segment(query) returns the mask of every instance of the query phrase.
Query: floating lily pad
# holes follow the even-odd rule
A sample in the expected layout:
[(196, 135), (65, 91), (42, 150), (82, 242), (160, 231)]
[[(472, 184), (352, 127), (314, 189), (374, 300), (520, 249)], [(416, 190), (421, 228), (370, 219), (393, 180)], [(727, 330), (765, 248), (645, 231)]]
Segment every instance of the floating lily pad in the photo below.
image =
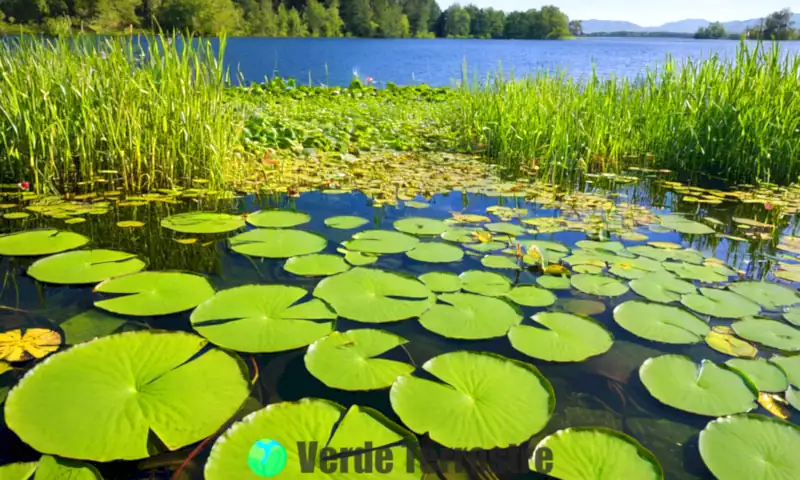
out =
[[(96, 468), (90, 464), (83, 462), (67, 459), (58, 458), (48, 455), (43, 455), (41, 458), (33, 480), (102, 480), (102, 476)], [(0, 474), (0, 478), (6, 478)]]
[(277, 229), (259, 228), (236, 235), (229, 240), (231, 249), (235, 252), (245, 255), (268, 258), (287, 258), (321, 252), (327, 245), (327, 240), (323, 236), (306, 231), (289, 229)]
[(464, 255), (464, 251), (460, 248), (451, 244), (440, 242), (424, 242), (418, 244), (411, 250), (405, 253), (410, 258), (421, 262), (434, 263), (447, 263), (460, 261)]
[(0, 477), (4, 480), (29, 480), (36, 470), (38, 466), (39, 462), (19, 462), (17, 463), (13, 463), (0, 466)]
[(336, 216), (325, 219), (324, 224), (330, 228), (341, 229), (355, 229), (367, 224), (368, 220), (364, 218), (356, 216)]
[(785, 356), (775, 355), (768, 361), (778, 366), (783, 370), (791, 384), (797, 387), (800, 387), (800, 355), (790, 356)]
[(506, 277), (496, 273), (471, 270), (461, 273), (459, 277), (462, 283), (462, 289), (468, 292), (489, 296), (499, 296), (508, 293), (511, 289), (511, 281)]
[(526, 252), (530, 251), (535, 246), (541, 253), (546, 263), (549, 262), (557, 262), (569, 253), (569, 247), (561, 243), (553, 241), (537, 240), (526, 240), (518, 242), (524, 248)]
[(395, 229), (401, 232), (417, 235), (439, 235), (446, 231), (448, 227), (444, 221), (430, 218), (420, 217), (407, 217), (396, 221), (393, 225)]
[(674, 230), (680, 233), (701, 235), (714, 233), (713, 229), (704, 224), (690, 220), (680, 215), (665, 215), (660, 217), (661, 226)]
[(398, 376), (411, 373), (415, 367), (408, 363), (379, 358), (374, 358), (408, 342), (402, 337), (376, 329), (357, 329), (344, 332), (333, 332), (310, 345), (304, 357), (306, 367), (311, 374), (329, 387), (343, 390), (358, 391), (388, 388)]
[(508, 256), (502, 255), (488, 255), (481, 258), (481, 263), (483, 266), (488, 268), (503, 269), (519, 270), (520, 266), (515, 262), (513, 258)]
[(343, 273), (323, 279), (314, 289), (314, 296), (323, 300), (332, 306), (339, 316), (353, 320), (370, 323), (381, 323), (397, 321), (418, 317), (435, 303), (435, 298), (432, 292), (419, 280), (401, 275), (397, 273), (361, 267), (357, 267)]
[(757, 414), (742, 414), (717, 419), (711, 422), (699, 433), (699, 449), (703, 461), (716, 478), (720, 480), (738, 480), (742, 479), (755, 480), (789, 479), (795, 478), (800, 470), (800, 458), (797, 454), (800, 449), (800, 429), (791, 423)]
[(617, 480), (624, 479), (659, 480), (663, 479), (663, 470), (655, 456), (631, 437), (620, 432), (600, 427), (578, 427), (560, 430), (540, 441), (533, 453), (528, 466), (534, 472), (538, 466), (536, 462), (539, 449), (548, 449), (552, 459), (567, 459), (560, 461), (553, 461), (547, 474), (552, 477), (565, 480), (578, 479)]
[(326, 276), (341, 273), (349, 269), (350, 265), (340, 256), (331, 254), (313, 254), (289, 258), (284, 265), (284, 269), (289, 272), (299, 276)]
[(52, 330), (41, 328), (28, 328), (23, 331), (19, 329), (4, 332), (0, 334), (0, 359), (9, 362), (20, 362), (42, 358), (56, 351), (60, 346), (62, 342), (61, 335), (57, 332)]
[(449, 228), (439, 236), (444, 240), (459, 243), (474, 243), (479, 241), (473, 234), (476, 232), (486, 232), (478, 228), (472, 228), (461, 227), (457, 228)]
[(685, 306), (699, 313), (720, 318), (740, 318), (757, 315), (761, 311), (761, 307), (748, 299), (730, 291), (701, 287), (700, 293), (686, 294), (681, 297), (681, 303)]
[(544, 307), (552, 305), (556, 301), (557, 297), (551, 292), (533, 285), (520, 285), (515, 287), (508, 293), (505, 296), (520, 305), (531, 307)]
[(643, 277), (652, 272), (661, 272), (666, 273), (660, 263), (655, 260), (643, 257), (632, 259), (621, 259), (613, 263), (609, 271), (613, 274), (620, 277), (628, 279), (635, 279)]
[(513, 348), (531, 357), (548, 361), (565, 362), (578, 362), (606, 352), (611, 348), (614, 338), (602, 325), (590, 318), (567, 313), (553, 312), (541, 312), (532, 317), (533, 321), (545, 327), (522, 325), (515, 326), (509, 331), (508, 336)]
[(600, 275), (584, 274), (578, 274), (571, 278), (571, 285), (578, 290), (588, 294), (601, 296), (614, 297), (625, 294), (629, 289), (628, 285), (614, 278)]
[(217, 292), (213, 297), (198, 306), (192, 313), (190, 319), (194, 329), (213, 343), (228, 349), (246, 352), (279, 352), (303, 347), (328, 334), (332, 329), (332, 322), (337, 316), (322, 301), (315, 299), (299, 303), (308, 293), (304, 288), (279, 285), (246, 285)]
[(458, 292), (461, 288), (461, 281), (457, 274), (446, 272), (430, 272), (422, 275), (418, 278), (433, 292), (440, 293)]
[(422, 326), (428, 330), (448, 338), (467, 339), (484, 339), (504, 336), (512, 326), (517, 325), (522, 321), (522, 317), (516, 309), (504, 301), (499, 299), (480, 295), (461, 293), (445, 293), (438, 297), (442, 304), (433, 305), (428, 311), (421, 315), (419, 321)]
[(10, 212), (12, 213), (7, 213), (3, 215), (3, 218), (10, 220), (14, 220), (23, 219), (30, 217), (30, 214), (26, 212)]
[(88, 238), (72, 232), (53, 230), (34, 230), (4, 235), (0, 235), (0, 256), (39, 256), (55, 254), (78, 248), (89, 242)]
[(247, 223), (256, 227), (275, 228), (288, 228), (307, 223), (311, 220), (311, 216), (305, 213), (283, 210), (262, 210), (248, 215), (246, 218)]
[(716, 350), (727, 355), (738, 357), (753, 358), (757, 355), (758, 351), (756, 347), (745, 341), (735, 336), (733, 330), (729, 327), (716, 326), (705, 336), (705, 341), (707, 345)]
[(383, 230), (367, 230), (356, 234), (349, 240), (343, 243), (347, 249), (366, 253), (387, 254), (393, 254), (402, 253), (412, 249), (419, 243), (419, 239), (413, 236), (398, 232)]
[(161, 221), (161, 226), (174, 231), (191, 234), (216, 234), (234, 231), (244, 227), (246, 221), (240, 216), (211, 212), (188, 212), (167, 217)]
[(5, 405), (6, 423), (22, 440), (36, 450), (61, 456), (105, 462), (118, 459), (133, 460), (150, 456), (148, 437), (153, 434), (171, 451), (199, 441), (211, 435), (235, 413), (248, 395), (250, 389), (241, 360), (221, 349), (205, 349), (207, 341), (195, 335), (184, 333), (158, 333), (142, 331), (108, 336), (58, 354), (34, 367), (10, 392)]
[[(422, 368), (443, 383), (408, 375), (400, 377), (393, 384), (390, 393), (391, 405), (404, 424), (419, 434), (428, 433), (431, 439), (449, 448), (501, 448), (522, 443), (544, 428), (552, 415), (555, 405), (555, 395), (549, 382), (534, 366), (489, 353), (458, 351), (439, 355), (426, 362)], [(462, 421), (453, 422), (456, 417)]]
[(577, 273), (592, 274), (594, 275), (601, 274), (604, 269), (595, 265), (583, 264), (573, 266), (573, 271)]
[(554, 305), (554, 310), (562, 310), (571, 313), (588, 316), (601, 314), (607, 309), (604, 303), (600, 301), (575, 298), (561, 298), (563, 299), (558, 299)]
[(736, 334), (745, 339), (768, 347), (791, 352), (800, 351), (800, 330), (775, 320), (760, 318), (747, 318), (733, 323), (732, 327)]
[(360, 266), (369, 265), (378, 261), (379, 255), (375, 254), (368, 254), (360, 252), (353, 252), (342, 249), (339, 249), (340, 253), (344, 252), (344, 257), (347, 262), (351, 265), (356, 266)]
[(647, 359), (640, 367), (639, 372), (642, 382), (652, 396), (668, 406), (700, 415), (719, 416), (748, 411), (757, 408), (756, 395), (739, 375), (723, 368), (705, 359), (698, 365), (688, 356), (668, 354)]
[(525, 228), (519, 225), (510, 223), (502, 222), (496, 223), (490, 223), (483, 226), (490, 231), (496, 233), (501, 233), (512, 236), (518, 236), (525, 235), (527, 232)]
[(701, 342), (710, 329), (709, 325), (704, 321), (696, 316), (678, 307), (638, 301), (628, 301), (614, 308), (613, 318), (621, 327), (639, 337), (653, 341), (672, 344), (688, 344)]
[(751, 282), (738, 282), (730, 284), (728, 288), (732, 291), (760, 305), (767, 310), (778, 310), (784, 307), (788, 307), (800, 302), (800, 298), (794, 289), (778, 284), (774, 283), (750, 281)]
[(665, 272), (651, 273), (630, 282), (630, 286), (637, 294), (655, 302), (668, 303), (680, 300), (682, 294), (696, 293), (697, 289), (693, 284), (679, 279), (673, 275)]
[(502, 250), (507, 246), (505, 243), (497, 241), (490, 241), (486, 242), (469, 244), (466, 244), (465, 247), (471, 250), (484, 253)]
[(71, 284), (87, 284), (98, 283), (109, 278), (138, 272), (145, 268), (146, 264), (135, 255), (123, 252), (111, 250), (84, 250), (63, 253), (43, 258), (33, 263), (29, 268), (27, 274), (41, 282), (66, 285)]
[(735, 358), (725, 362), (726, 365), (737, 371), (751, 381), (760, 392), (784, 392), (789, 386), (786, 376), (780, 368), (762, 358), (748, 359)]
[(90, 309), (72, 317), (59, 324), (59, 328), (65, 333), (65, 344), (74, 345), (92, 340), (99, 337), (107, 336), (115, 332), (126, 323), (125, 319), (110, 315), (102, 311), (94, 309)]
[(800, 326), (800, 307), (793, 307), (786, 310), (782, 315), (785, 320), (791, 323), (796, 326)]
[(572, 284), (570, 278), (565, 276), (561, 277), (553, 276), (540, 276), (536, 278), (536, 283), (545, 288), (552, 290), (567, 290), (571, 289)]
[(175, 272), (141, 272), (130, 275), (106, 280), (95, 287), (95, 292), (126, 295), (95, 302), (95, 307), (117, 314), (137, 316), (148, 316), (165, 315), (182, 312), (194, 308), (214, 295), (214, 289), (205, 277), (189, 273)]
[(666, 269), (675, 274), (681, 278), (691, 280), (697, 280), (706, 283), (716, 283), (728, 281), (729, 275), (713, 267), (704, 265), (695, 265), (687, 263), (665, 262), (661, 265)]

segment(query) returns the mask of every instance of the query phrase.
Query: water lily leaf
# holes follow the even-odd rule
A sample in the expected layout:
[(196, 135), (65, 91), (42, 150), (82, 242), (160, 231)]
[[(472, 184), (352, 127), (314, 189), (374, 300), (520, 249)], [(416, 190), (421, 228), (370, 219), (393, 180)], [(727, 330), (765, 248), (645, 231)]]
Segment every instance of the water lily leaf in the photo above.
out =
[(126, 323), (126, 320), (108, 314), (99, 310), (92, 309), (73, 316), (58, 325), (64, 333), (65, 337), (65, 344), (74, 345), (112, 334)]
[(336, 314), (317, 298), (298, 304), (308, 293), (304, 288), (279, 285), (246, 285), (217, 292), (214, 296), (198, 306), (191, 314), (190, 320), (194, 329), (213, 343), (228, 349), (246, 352), (278, 352), (304, 347), (331, 332)]
[(430, 218), (420, 217), (407, 217), (396, 221), (393, 225), (395, 229), (401, 232), (417, 235), (439, 235), (443, 233), (448, 229), (448, 225), (444, 221)]
[(483, 226), (491, 232), (497, 233), (501, 233), (512, 236), (518, 236), (525, 235), (527, 232), (525, 228), (519, 225), (510, 223), (502, 222), (496, 223), (490, 223)]
[(800, 326), (800, 307), (793, 307), (786, 310), (782, 315), (785, 320), (791, 323), (796, 326)]
[(404, 204), (406, 207), (413, 208), (421, 209), (424, 208), (429, 208), (430, 206), (431, 205), (425, 202), (415, 201), (405, 201)]
[(790, 386), (789, 386), (785, 393), (785, 397), (787, 401), (795, 410), (800, 411), (800, 391)]
[(405, 338), (376, 329), (357, 329), (344, 332), (332, 332), (327, 336), (316, 341), (308, 348), (304, 358), (305, 365), (309, 372), (328, 387), (351, 391), (377, 390), (390, 387), (398, 376), (411, 373), (416, 368), (408, 363), (378, 358), (376, 357), (394, 348), (409, 343)]
[(368, 223), (368, 220), (364, 218), (356, 216), (336, 216), (325, 219), (324, 224), (330, 228), (341, 229), (353, 229), (358, 228)]
[(611, 333), (607, 330), (602, 325), (590, 318), (567, 313), (553, 312), (541, 312), (532, 317), (533, 321), (548, 328), (540, 328), (535, 326), (519, 325), (514, 327), (509, 331), (508, 336), (513, 348), (531, 357), (548, 361), (565, 362), (578, 362), (606, 352), (611, 348), (614, 339)]
[(784, 392), (789, 386), (787, 378), (780, 368), (770, 363), (764, 358), (747, 359), (735, 358), (724, 362), (727, 366), (736, 371), (751, 381), (760, 392)]
[(461, 288), (461, 281), (457, 274), (446, 272), (430, 272), (422, 275), (418, 278), (433, 292), (440, 293), (458, 292)]
[(246, 220), (249, 224), (257, 227), (272, 228), (288, 228), (307, 223), (311, 220), (311, 216), (305, 213), (285, 210), (261, 210), (247, 215)]
[(752, 219), (743, 218), (739, 217), (732, 217), (732, 219), (735, 223), (752, 227), (761, 228), (773, 228), (772, 224), (762, 222)]
[(800, 387), (800, 355), (790, 356), (786, 356), (774, 355), (769, 361), (781, 368), (786, 375), (790, 383), (796, 387)]
[(505, 243), (497, 241), (487, 241), (485, 242), (469, 244), (465, 244), (465, 248), (479, 252), (489, 252), (496, 251), (504, 249), (507, 245)]
[(144, 226), (144, 222), (133, 220), (127, 220), (125, 221), (116, 222), (118, 223), (116, 225), (121, 228), (140, 228)]
[(419, 243), (419, 239), (413, 236), (402, 233), (383, 230), (367, 230), (353, 235), (352, 239), (343, 243), (344, 247), (350, 250), (367, 253), (386, 254), (393, 254), (402, 253), (412, 249)]
[(316, 287), (313, 294), (331, 305), (339, 316), (352, 320), (370, 323), (381, 323), (398, 321), (418, 317), (435, 303), (435, 296), (422, 282), (396, 273), (369, 268), (357, 267), (343, 273), (323, 279)]
[(694, 315), (678, 307), (638, 301), (628, 301), (616, 307), (613, 313), (614, 319), (621, 327), (639, 337), (658, 342), (673, 344), (688, 344), (701, 342), (705, 336), (711, 329), (706, 322)]
[(506, 277), (497, 273), (474, 270), (470, 270), (460, 274), (459, 277), (462, 283), (462, 289), (468, 292), (489, 296), (499, 296), (508, 293), (511, 289), (511, 281)]
[(661, 226), (685, 234), (695, 234), (700, 235), (714, 233), (713, 229), (701, 223), (693, 221), (679, 215), (665, 215), (660, 217)]
[(537, 467), (536, 461), (539, 449), (548, 449), (552, 454), (552, 458), (568, 459), (568, 461), (554, 461), (548, 475), (555, 478), (567, 480), (572, 479), (594, 479), (599, 480), (638, 479), (663, 480), (663, 470), (656, 457), (633, 438), (618, 431), (597, 427), (577, 427), (557, 431), (541, 440), (534, 451), (529, 463), (530, 470), (536, 471)]
[(717, 419), (711, 422), (699, 433), (699, 449), (703, 461), (716, 478), (720, 480), (737, 480), (746, 478), (756, 480), (786, 479), (795, 478), (800, 467), (800, 458), (796, 453), (800, 448), (800, 429), (791, 423), (757, 414), (740, 414)]
[(144, 269), (146, 264), (135, 255), (119, 251), (98, 249), (67, 252), (43, 258), (33, 263), (26, 273), (40, 282), (65, 285), (72, 284), (89, 284), (98, 283), (109, 278), (135, 273)]
[(426, 312), (420, 316), (419, 321), (424, 328), (435, 333), (449, 338), (466, 339), (485, 339), (504, 336), (512, 326), (517, 325), (522, 321), (522, 317), (516, 309), (504, 301), (499, 299), (480, 295), (461, 293), (444, 293), (437, 298), (445, 304), (435, 304)]
[(580, 264), (573, 267), (574, 272), (579, 273), (598, 275), (597, 274), (602, 274), (603, 268), (594, 265), (584, 264)]
[(489, 268), (502, 269), (506, 269), (519, 270), (520, 266), (510, 257), (503, 255), (486, 255), (481, 260), (481, 264), (485, 267)]
[[(249, 415), (226, 431), (214, 444), (205, 467), (204, 476), (206, 480), (257, 480), (265, 478), (253, 472), (246, 461), (251, 448), (257, 441), (267, 438), (274, 440), (285, 448), (287, 456), (285, 466), (281, 473), (285, 478), (301, 478), (312, 475), (315, 479), (346, 480), (356, 480), (364, 477), (364, 473), (355, 473), (351, 467), (348, 472), (323, 473), (320, 468), (322, 449), (326, 446), (338, 450), (342, 448), (355, 449), (350, 453), (363, 459), (367, 455), (383, 455), (395, 459), (395, 467), (382, 476), (389, 480), (419, 480), (422, 476), (418, 468), (411, 469), (406, 467), (406, 456), (416, 443), (412, 434), (373, 409), (354, 405), (345, 413), (345, 408), (325, 399), (307, 398), (296, 402), (284, 402), (272, 404)], [(361, 454), (354, 450), (369, 443), (374, 450)], [(303, 472), (306, 464), (313, 465), (314, 473)], [(306, 451), (313, 445), (318, 446), (315, 452)], [(325, 464), (339, 461), (332, 458)], [(397, 468), (402, 463), (402, 468)]]
[(440, 242), (423, 242), (418, 244), (411, 250), (406, 252), (406, 256), (416, 261), (431, 263), (447, 263), (460, 261), (464, 255), (464, 251), (460, 248), (451, 244)]
[(800, 301), (796, 291), (786, 286), (774, 283), (750, 281), (751, 282), (737, 282), (729, 285), (728, 289), (760, 305), (767, 310), (778, 310), (784, 307), (792, 306)]
[(716, 283), (728, 281), (728, 275), (711, 266), (701, 265), (695, 265), (687, 263), (665, 262), (662, 265), (665, 269), (675, 274), (681, 278), (691, 280), (697, 280), (706, 283)]
[(738, 335), (744, 339), (769, 347), (790, 352), (800, 351), (800, 330), (794, 328), (781, 322), (774, 320), (762, 318), (747, 318), (734, 322), (731, 326), (736, 333)]
[(3, 218), (10, 220), (15, 220), (22, 219), (30, 217), (30, 214), (26, 212), (10, 212), (12, 213), (7, 213), (3, 215)]
[(609, 271), (613, 274), (620, 277), (628, 279), (635, 279), (643, 277), (652, 272), (661, 272), (666, 273), (660, 262), (644, 257), (632, 259), (621, 259), (613, 264)]
[(7, 464), (0, 467), (0, 477), (4, 480), (29, 480), (38, 467), (39, 462), (19, 462), (17, 463)]
[[(419, 434), (428, 433), (431, 439), (449, 448), (501, 448), (522, 443), (545, 427), (555, 407), (555, 395), (549, 381), (532, 365), (512, 360), (493, 354), (481, 352), (456, 351), (439, 355), (426, 362), (422, 368), (442, 382), (433, 381), (410, 375), (399, 377), (392, 386), (390, 393), (391, 405), (404, 424)], [(453, 423), (454, 417), (462, 420)]]
[(537, 240), (525, 240), (518, 243), (523, 246), (527, 252), (535, 246), (542, 254), (542, 255), (546, 262), (554, 263), (565, 257), (570, 251), (569, 247), (561, 243), (553, 241)]
[(681, 298), (681, 303), (685, 306), (699, 313), (720, 318), (739, 318), (756, 315), (761, 311), (761, 307), (757, 304), (733, 292), (705, 287), (700, 287), (700, 293), (685, 294)]
[(544, 307), (552, 305), (556, 301), (557, 297), (550, 291), (533, 285), (520, 285), (515, 287), (508, 293), (505, 296), (516, 303), (520, 305), (531, 307)]
[(571, 273), (568, 268), (560, 264), (550, 264), (543, 269), (543, 273), (546, 275), (560, 276), (569, 275)]
[(739, 357), (754, 358), (758, 352), (757, 348), (745, 341), (733, 335), (733, 330), (728, 327), (724, 327), (716, 326), (706, 335), (705, 340), (708, 345), (715, 350), (728, 355)]
[(52, 330), (41, 328), (28, 328), (23, 331), (19, 329), (4, 332), (0, 334), (0, 360), (4, 360), (8, 362), (21, 362), (29, 360), (42, 358), (55, 351), (61, 346), (62, 340), (61, 335), (57, 332)]
[(342, 249), (339, 249), (340, 253), (344, 253), (344, 257), (347, 262), (351, 265), (356, 266), (360, 266), (369, 265), (378, 261), (379, 255), (375, 254), (367, 254), (360, 252), (353, 252)]
[(658, 261), (663, 262), (673, 257), (674, 252), (670, 250), (659, 249), (651, 246), (646, 246), (640, 245), (638, 246), (629, 247), (627, 251)]
[(673, 242), (661, 241), (652, 241), (647, 244), (653, 247), (670, 250), (677, 250), (682, 248), (681, 245)]
[(565, 276), (564, 277), (548, 276), (540, 276), (536, 278), (536, 283), (545, 288), (552, 290), (569, 290), (572, 286), (570, 278)]
[(633, 291), (651, 301), (663, 303), (668, 303), (681, 300), (681, 294), (688, 294), (695, 293), (697, 290), (693, 284), (679, 279), (673, 275), (665, 272), (657, 272), (648, 274), (638, 279), (631, 281), (629, 285)]
[(225, 233), (237, 230), (243, 228), (245, 224), (245, 220), (240, 216), (213, 212), (188, 212), (166, 217), (161, 222), (161, 226), (168, 229), (178, 232), (192, 234), (214, 234)]
[(148, 316), (165, 315), (182, 312), (194, 308), (214, 295), (214, 289), (205, 277), (189, 273), (175, 272), (149, 272), (145, 271), (122, 277), (109, 279), (97, 285), (94, 291), (103, 293), (122, 294), (126, 295), (95, 302), (95, 307), (117, 314), (137, 316)]
[(259, 228), (236, 235), (229, 240), (231, 249), (235, 252), (245, 255), (268, 258), (285, 258), (316, 253), (324, 249), (327, 245), (327, 240), (323, 236), (306, 231), (289, 229), (277, 229)]
[(688, 356), (671, 354), (648, 358), (639, 368), (640, 379), (651, 395), (661, 402), (671, 407), (700, 415), (719, 416), (748, 411), (757, 408), (756, 395), (739, 375), (723, 368), (707, 360), (702, 360), (699, 366)]
[(564, 298), (557, 300), (554, 306), (554, 311), (562, 310), (570, 313), (589, 316), (603, 313), (607, 309), (604, 303), (600, 301), (574, 298)]
[(475, 243), (479, 241), (474, 234), (475, 233), (483, 231), (478, 228), (474, 228), (460, 227), (456, 228), (450, 227), (439, 236), (444, 240), (459, 243)]
[[(49, 455), (43, 455), (41, 458), (33, 480), (102, 480), (101, 474), (95, 467), (88, 463), (72, 460), (53, 457)], [(1, 474), (0, 478), (5, 478)]]
[(54, 355), (49, 361), (37, 364), (9, 394), (5, 408), (7, 424), (22, 440), (36, 450), (56, 455), (104, 462), (118, 459), (131, 460), (149, 457), (148, 436), (154, 433), (167, 448), (174, 450), (199, 441), (212, 434), (237, 411), (249, 394), (249, 386), (241, 360), (222, 350), (205, 348), (208, 341), (188, 333), (139, 331), (108, 336)]
[(596, 250), (608, 252), (616, 255), (626, 250), (625, 246), (621, 242), (615, 241), (605, 241), (585, 240), (581, 240), (575, 243), (576, 246), (586, 250)]
[(41, 256), (59, 253), (78, 248), (89, 242), (87, 237), (72, 232), (52, 230), (36, 230), (0, 235), (0, 256)]
[(337, 255), (329, 254), (313, 254), (289, 258), (284, 265), (284, 269), (289, 272), (299, 276), (328, 276), (344, 272), (350, 268), (343, 258)]
[(614, 278), (600, 275), (584, 274), (578, 274), (571, 277), (571, 283), (573, 287), (582, 292), (593, 295), (612, 297), (620, 296), (626, 293), (629, 289), (628, 285)]

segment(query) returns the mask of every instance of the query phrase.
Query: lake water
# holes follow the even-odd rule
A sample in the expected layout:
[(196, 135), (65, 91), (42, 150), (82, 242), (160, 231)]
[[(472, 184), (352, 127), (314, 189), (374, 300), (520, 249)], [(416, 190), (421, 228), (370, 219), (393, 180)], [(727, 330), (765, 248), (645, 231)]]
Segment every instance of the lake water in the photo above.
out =
[[(306, 84), (311, 79), (312, 84), (347, 85), (356, 71), (361, 78), (372, 77), (377, 85), (393, 82), (399, 85), (425, 83), (434, 86), (445, 86), (460, 78), (465, 61), (470, 74), (476, 73), (483, 77), (490, 72), (496, 72), (500, 64), (506, 73), (512, 72), (518, 76), (546, 69), (562, 69), (572, 75), (579, 76), (590, 74), (594, 65), (598, 74), (604, 77), (612, 75), (634, 77), (648, 67), (653, 67), (670, 55), (677, 59), (702, 58), (715, 53), (724, 56), (734, 56), (740, 42), (725, 40), (714, 40), (626, 38), (586, 38), (569, 41), (479, 40), (472, 39), (342, 39), (229, 38), (226, 62), (248, 82), (262, 82), (266, 76), (292, 77)], [(790, 52), (800, 52), (800, 42), (785, 42), (780, 47)]]

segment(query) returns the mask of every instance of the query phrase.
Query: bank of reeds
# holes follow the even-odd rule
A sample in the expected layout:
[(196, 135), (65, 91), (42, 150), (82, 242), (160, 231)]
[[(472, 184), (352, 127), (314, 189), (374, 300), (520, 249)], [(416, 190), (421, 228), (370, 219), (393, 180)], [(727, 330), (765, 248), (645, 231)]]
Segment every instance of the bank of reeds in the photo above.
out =
[(243, 119), (225, 99), (222, 87), (227, 78), (221, 62), (226, 42), (221, 40), (218, 56), (208, 41), (183, 42), (181, 38), (152, 36), (111, 38), (81, 37), (52, 39), (36, 36), (21, 36), (4, 40), (0, 48), (0, 177), (4, 182), (28, 180), (39, 191), (57, 191), (74, 190), (77, 183), (110, 177), (100, 171), (115, 170), (122, 187), (134, 191), (191, 184), (193, 178), (205, 178), (215, 185), (220, 183), (224, 166), (240, 143)]
[(574, 171), (617, 171), (624, 165), (663, 168), (684, 172), (701, 172), (749, 184), (757, 180), (785, 183), (796, 181), (800, 171), (800, 57), (782, 52), (777, 45), (748, 45), (742, 43), (733, 59), (712, 58), (685, 62), (670, 59), (635, 80), (623, 79), (604, 80), (595, 75), (577, 80), (561, 75), (545, 73), (505, 82), (501, 75), (486, 83), (464, 81), (456, 121), (464, 146), (480, 144), (496, 162), (512, 167), (534, 164), (556, 179)]

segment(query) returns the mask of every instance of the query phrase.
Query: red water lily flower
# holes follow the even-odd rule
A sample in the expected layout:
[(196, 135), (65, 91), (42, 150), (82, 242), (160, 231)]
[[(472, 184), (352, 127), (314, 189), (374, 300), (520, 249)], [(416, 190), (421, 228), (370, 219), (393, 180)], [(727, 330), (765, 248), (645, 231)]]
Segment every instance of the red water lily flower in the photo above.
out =
[(30, 186), (30, 183), (26, 181), (25, 181), (18, 183), (18, 187), (23, 190), (29, 190)]
[(769, 211), (773, 209), (773, 204), (769, 202), (767, 202), (764, 204), (764, 208)]

